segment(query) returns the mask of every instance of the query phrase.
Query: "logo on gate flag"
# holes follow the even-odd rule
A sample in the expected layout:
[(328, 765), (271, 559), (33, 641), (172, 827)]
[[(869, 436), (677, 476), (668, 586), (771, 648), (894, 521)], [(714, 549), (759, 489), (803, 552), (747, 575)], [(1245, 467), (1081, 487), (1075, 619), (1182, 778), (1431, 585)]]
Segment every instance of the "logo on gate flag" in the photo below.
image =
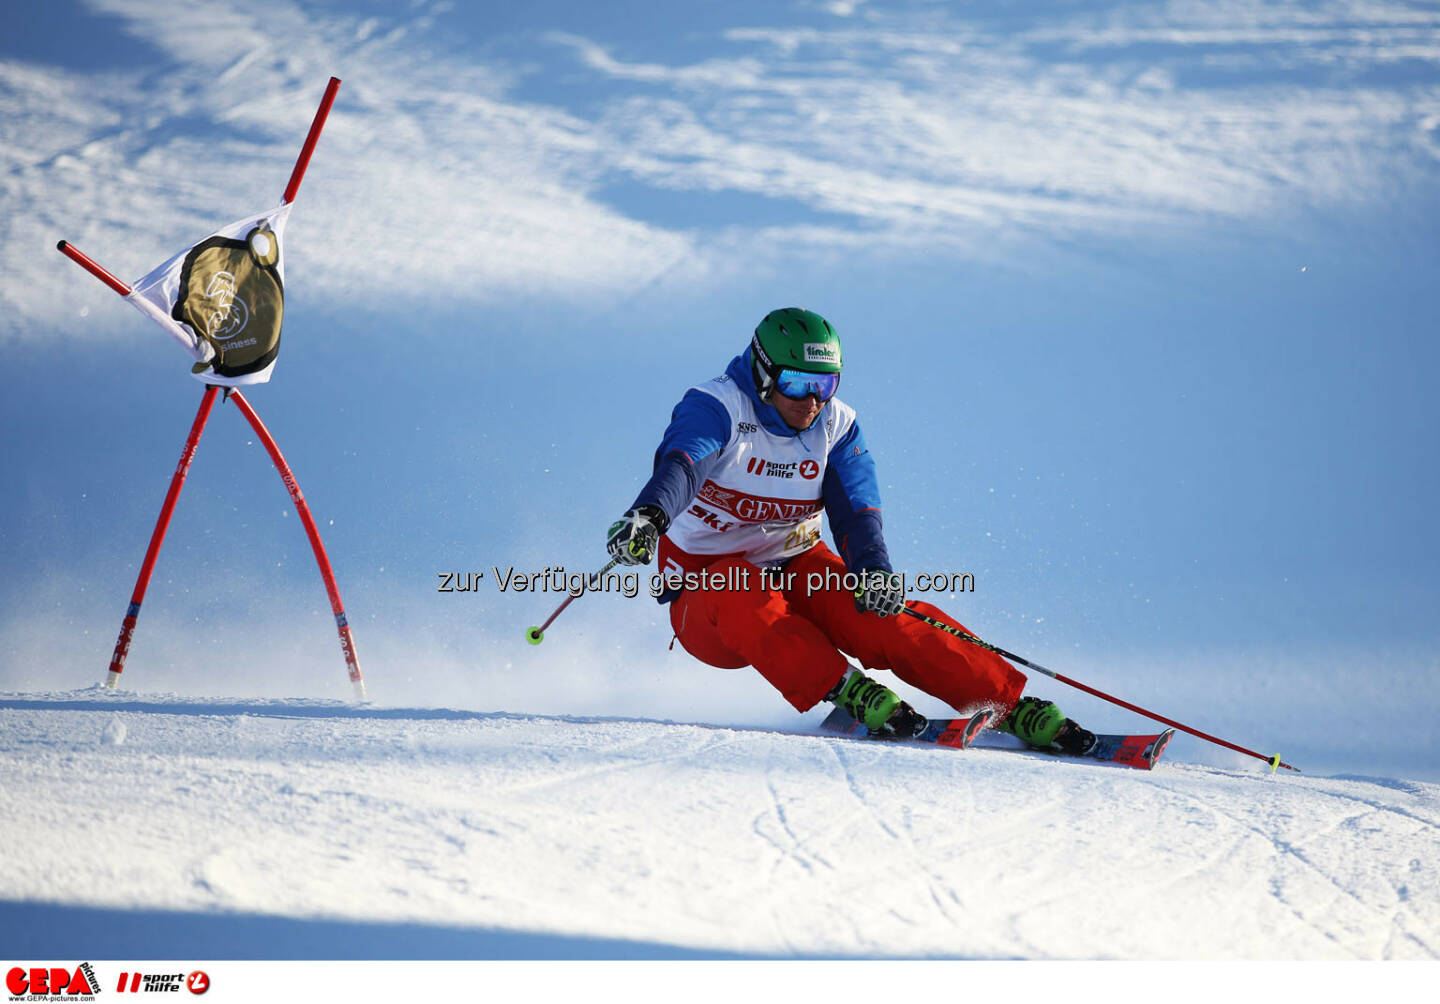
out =
[(279, 350), (284, 307), (281, 235), (291, 207), (286, 203), (268, 213), (233, 223), (162, 264), (133, 285), (130, 301), (174, 336), (194, 357), (193, 375), (206, 383), (230, 386), (268, 382)]
[(191, 249), (182, 263), (179, 286), (180, 293), (172, 310), (173, 319), (186, 324), (209, 343), (216, 355), (208, 366), (221, 376), (239, 376), (262, 368), (278, 354), (281, 322), (283, 314), (283, 285), (278, 272), (278, 241), (268, 225), (261, 224), (240, 240), (212, 237)]

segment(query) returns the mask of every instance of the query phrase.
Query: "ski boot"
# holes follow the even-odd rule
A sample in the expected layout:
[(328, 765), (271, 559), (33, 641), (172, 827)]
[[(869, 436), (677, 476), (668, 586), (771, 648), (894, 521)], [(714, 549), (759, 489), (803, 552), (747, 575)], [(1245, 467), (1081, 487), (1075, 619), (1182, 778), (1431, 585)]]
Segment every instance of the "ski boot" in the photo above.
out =
[(1089, 754), (1098, 742), (1096, 734), (1080, 726), (1073, 720), (1066, 718), (1054, 741), (1061, 751), (1069, 755), (1082, 756)]
[(922, 733), (928, 725), (928, 720), (886, 687), (871, 680), (858, 669), (853, 669), (837, 683), (824, 700), (836, 704), (868, 728), (870, 738), (891, 739), (909, 739)]
[(1063, 712), (1052, 702), (1033, 697), (1022, 697), (1002, 722), (996, 726), (997, 730), (1014, 735), (1033, 747), (1057, 751), (1071, 755), (1084, 755), (1092, 749), (1097, 741), (1095, 735), (1064, 716)]

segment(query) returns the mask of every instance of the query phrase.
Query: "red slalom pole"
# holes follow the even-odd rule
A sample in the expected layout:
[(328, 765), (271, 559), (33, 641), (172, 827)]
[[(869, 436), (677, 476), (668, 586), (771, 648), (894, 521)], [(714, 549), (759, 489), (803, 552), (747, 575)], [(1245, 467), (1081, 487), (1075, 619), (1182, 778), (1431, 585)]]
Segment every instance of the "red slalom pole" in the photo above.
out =
[[(207, 385), (155, 525), (109, 665), (104, 687), (116, 690), (127, 657), (142, 604), (177, 501), (213, 406), (217, 386)], [(128, 297), (132, 291), (129, 285), (65, 240), (60, 240), (56, 248), (122, 297)]]
[[(110, 665), (105, 686), (114, 689), (123, 670), (143, 598), (179, 494), (219, 387), (208, 384), (180, 461), (175, 472), (152, 537)], [(330, 598), (349, 675), (358, 698), (364, 701), (366, 693), (352, 638), (331, 567), (313, 519), (296, 480), (273, 438), (239, 391), (227, 390), (262, 440), (281, 475), (305, 527)], [(283, 195), (283, 203), (289, 205), (295, 198), (342, 81), (331, 76)], [(122, 297), (131, 298), (133, 288), (63, 239), (56, 248)], [(135, 303), (156, 320), (162, 318), (142, 300)]]
[(333, 612), (348, 673), (358, 700), (365, 701), (367, 696), (351, 633), (330, 562), (309, 508), (292, 471), (267, 428), (239, 390), (233, 388), (227, 396), (233, 401), (257, 433), (279, 472), (304, 526), (321, 573)]
[(304, 175), (341, 83), (339, 79), (332, 76), (329, 81), (289, 180), (284, 192), (283, 203), (288, 204), (294, 201)]
[(57, 250), (74, 261), (108, 286), (119, 295), (123, 297), (128, 297), (132, 291), (130, 286), (119, 279), (106, 269), (65, 240), (60, 240), (57, 245)]
[(1299, 769), (1281, 760), (1279, 755), (1268, 756), (1230, 742), (1155, 713), (1046, 668), (982, 640), (978, 637), (921, 613), (906, 605), (903, 609), (904, 613), (989, 651), (1063, 683), (1114, 704), (1212, 743), (1260, 760), (1268, 764), (1273, 772), (1280, 767), (1299, 773)]
[(176, 503), (212, 408), (218, 387), (207, 384), (180, 459), (174, 473), (142, 564), (112, 657), (104, 686), (110, 689), (116, 689), (126, 660), (141, 606)]

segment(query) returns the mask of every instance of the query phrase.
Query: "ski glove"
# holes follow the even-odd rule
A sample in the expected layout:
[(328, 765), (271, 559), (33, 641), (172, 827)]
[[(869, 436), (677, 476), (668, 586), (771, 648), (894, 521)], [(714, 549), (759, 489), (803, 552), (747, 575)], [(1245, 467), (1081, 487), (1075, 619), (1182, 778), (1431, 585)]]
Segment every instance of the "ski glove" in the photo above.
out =
[(855, 605), (860, 612), (871, 612), (880, 617), (899, 615), (905, 606), (905, 591), (903, 577), (898, 573), (875, 569), (860, 573), (861, 587), (855, 594)]
[(663, 510), (652, 504), (645, 504), (627, 511), (622, 518), (611, 525), (608, 532), (607, 550), (615, 560), (624, 565), (636, 565), (649, 564), (654, 557), (659, 538), (669, 526), (669, 520)]

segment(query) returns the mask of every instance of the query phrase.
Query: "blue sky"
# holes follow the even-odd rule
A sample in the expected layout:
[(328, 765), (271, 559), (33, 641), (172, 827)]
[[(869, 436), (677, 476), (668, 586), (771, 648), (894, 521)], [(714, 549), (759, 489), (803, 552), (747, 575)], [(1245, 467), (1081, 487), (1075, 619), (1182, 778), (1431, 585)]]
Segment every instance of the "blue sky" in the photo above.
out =
[[(1440, 748), (1419, 724), (1436, 713), (1440, 535), (1436, 529), (1435, 270), (1440, 238), (1440, 12), (1409, 3), (934, 4), (930, 3), (455, 4), (21, 0), (0, 43), (0, 398), (6, 478), (0, 490), (0, 688), (71, 689), (98, 681), (200, 389), (169, 338), (52, 250), (63, 236), (129, 280), (223, 224), (276, 203), (328, 76), (345, 80), (287, 229), (287, 325), (275, 380), (247, 395), (278, 437), (322, 526), (377, 700), (780, 725), (787, 709), (752, 676), (708, 670), (671, 651), (663, 612), (643, 598), (590, 597), (570, 609), (540, 651), (519, 640), (555, 597), (436, 594), (437, 572), (603, 563), (602, 532), (641, 484), (670, 408), (686, 387), (717, 373), (768, 309), (801, 304), (832, 319), (847, 348), (842, 396), (857, 408), (880, 469), (897, 568), (973, 572), (978, 590), (944, 605), (995, 643), (1174, 715), (1325, 756), (1305, 723), (1360, 713), (1365, 737), (1347, 763), (1416, 759), (1440, 773)], [(226, 405), (208, 427), (142, 615), (126, 681), (140, 689), (345, 696), (344, 680), (318, 577), (284, 490), (236, 409)], [(1105, 707), (1043, 688), (1092, 723), (1123, 724)]]

